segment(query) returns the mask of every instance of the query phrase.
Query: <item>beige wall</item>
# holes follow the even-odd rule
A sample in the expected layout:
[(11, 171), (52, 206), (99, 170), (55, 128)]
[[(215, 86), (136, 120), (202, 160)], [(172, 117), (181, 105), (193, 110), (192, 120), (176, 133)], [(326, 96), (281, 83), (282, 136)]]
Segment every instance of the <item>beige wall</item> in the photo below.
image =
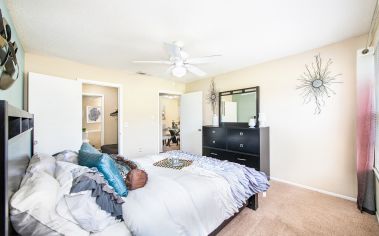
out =
[[(104, 95), (104, 144), (118, 144), (118, 121), (117, 117), (110, 116), (110, 112), (111, 113), (117, 110), (118, 106), (118, 89), (113, 87), (102, 86), (89, 84), (83, 84), (82, 89), (83, 93), (92, 93)], [(86, 123), (86, 121), (84, 121), (86, 125), (92, 125)], [(83, 113), (84, 118), (86, 113)]]
[[(266, 113), (270, 130), (271, 175), (276, 178), (355, 198), (357, 189), (355, 158), (355, 139), (356, 65), (356, 50), (365, 46), (366, 36), (361, 36), (304, 53), (257, 65), (215, 77), (216, 86), (221, 91), (254, 86), (260, 86), (260, 111)], [(303, 99), (297, 88), (299, 75), (305, 70), (304, 65), (312, 62), (314, 55), (320, 53), (323, 59), (331, 58), (334, 62), (331, 67), (332, 73), (342, 73), (341, 79), (344, 83), (332, 85), (336, 95), (328, 99), (320, 115), (314, 115), (314, 104), (303, 104)], [(206, 93), (209, 87), (210, 79), (196, 81), (187, 85), (186, 91), (202, 91)], [(211, 106), (204, 100), (204, 124), (211, 124)]]
[(111, 70), (83, 64), (55, 57), (50, 57), (27, 53), (25, 56), (25, 73), (32, 72), (62, 77), (69, 79), (79, 79), (102, 81), (121, 84), (123, 91), (123, 111), (124, 123), (122, 129), (124, 136), (123, 144), (125, 154), (131, 158), (142, 155), (158, 152), (159, 148), (159, 103), (159, 91), (170, 91), (178, 93), (184, 92), (185, 88), (185, 84), (147, 76), (142, 76), (119, 70)]

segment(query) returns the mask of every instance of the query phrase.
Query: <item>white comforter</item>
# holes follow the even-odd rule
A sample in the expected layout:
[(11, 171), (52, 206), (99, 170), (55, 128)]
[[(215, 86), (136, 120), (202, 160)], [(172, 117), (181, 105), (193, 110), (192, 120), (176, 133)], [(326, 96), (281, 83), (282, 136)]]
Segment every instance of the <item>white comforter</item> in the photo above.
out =
[(123, 210), (124, 219), (127, 226), (133, 235), (141, 235), (145, 236), (156, 235), (188, 235), (192, 236), (201, 235), (207, 235), (217, 228), (223, 221), (239, 210), (233, 202), (233, 197), (229, 183), (221, 176), (213, 172), (192, 165), (181, 170), (176, 170), (167, 168), (155, 167), (153, 163), (166, 157), (159, 154), (142, 158), (137, 160), (141, 167), (146, 170), (149, 176), (148, 181), (145, 187), (129, 192), (129, 195), (124, 199)]

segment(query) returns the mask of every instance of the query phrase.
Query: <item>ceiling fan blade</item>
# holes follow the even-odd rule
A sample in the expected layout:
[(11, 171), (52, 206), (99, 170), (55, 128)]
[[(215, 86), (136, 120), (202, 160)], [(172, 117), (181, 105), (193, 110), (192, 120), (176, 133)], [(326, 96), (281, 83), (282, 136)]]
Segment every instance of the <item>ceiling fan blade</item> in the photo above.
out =
[(171, 65), (173, 63), (170, 61), (156, 60), (158, 61), (133, 61), (133, 63), (144, 63), (159, 64), (167, 64)]
[(193, 58), (186, 59), (186, 63), (193, 64), (204, 64), (212, 62), (212, 59), (218, 57), (223, 56), (221, 55), (208, 55), (210, 56), (205, 56), (201, 57)]
[(203, 71), (197, 67), (196, 67), (192, 65), (186, 64), (185, 67), (187, 70), (197, 76), (203, 77), (203, 76), (207, 75), (207, 73)]
[(170, 57), (181, 58), (181, 48), (177, 45), (174, 43), (165, 43), (165, 47), (167, 51), (170, 56)]

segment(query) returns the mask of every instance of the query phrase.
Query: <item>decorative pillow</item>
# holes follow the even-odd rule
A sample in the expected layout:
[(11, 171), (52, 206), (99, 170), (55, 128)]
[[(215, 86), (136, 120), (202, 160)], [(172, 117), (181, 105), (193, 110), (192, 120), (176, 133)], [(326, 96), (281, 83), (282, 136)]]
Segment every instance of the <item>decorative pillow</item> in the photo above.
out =
[(127, 166), (121, 164), (117, 162), (116, 161), (116, 165), (121, 175), (124, 180), (125, 181), (127, 177), (127, 175), (131, 169)]
[(117, 193), (121, 196), (127, 196), (128, 191), (125, 183), (117, 167), (115, 162), (106, 154), (101, 154), (91, 153), (81, 150), (79, 152), (79, 164), (89, 167), (95, 167), (103, 174), (105, 179), (108, 181), (109, 185), (113, 187)]
[(80, 150), (85, 151), (91, 153), (101, 153), (98, 150), (88, 143), (84, 142), (85, 143), (82, 143)]
[(54, 176), (56, 164), (56, 160), (53, 156), (46, 154), (40, 153), (34, 154), (30, 161), (28, 166), (27, 171), (31, 173), (39, 171), (43, 171), (47, 173), (52, 176)]
[(78, 153), (74, 151), (68, 150), (64, 150), (64, 151), (57, 153), (53, 155), (56, 159), (58, 161), (63, 161), (72, 163), (77, 164), (78, 164)]
[(74, 223), (89, 232), (100, 232), (109, 226), (118, 222), (122, 219), (122, 206), (123, 200), (108, 184), (101, 173), (96, 170), (80, 166), (70, 163), (57, 161), (57, 180), (62, 183), (61, 190), (62, 194), (56, 208), (57, 213), (65, 219)]
[(128, 166), (129, 169), (141, 169), (139, 164), (138, 163), (126, 158), (126, 157), (123, 156), (118, 154), (110, 154), (110, 157), (117, 163), (119, 163)]
[(95, 171), (93, 172), (88, 172), (83, 174), (74, 180), (73, 185), (69, 193), (76, 193), (88, 190), (92, 190), (92, 197), (96, 197), (96, 202), (100, 207), (103, 210), (111, 214), (114, 218), (122, 220), (123, 218), (122, 209), (122, 205), (124, 201), (115, 191), (112, 187), (111, 188), (100, 172)]
[(73, 180), (77, 177), (86, 172), (91, 170), (88, 167), (82, 166), (67, 162), (61, 161), (57, 161), (56, 167), (55, 178), (59, 183), (60, 184), (60, 188), (58, 192), (58, 200), (66, 194), (69, 194), (71, 189)]
[(79, 226), (89, 232), (100, 232), (109, 226), (116, 223), (120, 222), (120, 220), (117, 220), (108, 213), (100, 208), (96, 202), (96, 198), (91, 196), (92, 190), (82, 191), (82, 192), (65, 195), (62, 201), (65, 201), (67, 208), (74, 219), (78, 222)]
[(71, 235), (86, 236), (90, 234), (73, 223), (64, 219), (57, 214), (55, 208), (57, 201), (57, 193), (59, 188), (59, 184), (55, 178), (42, 170), (37, 172), (34, 172), (32, 176), (26, 180), (24, 185), (13, 195), (10, 201), (10, 216), (14, 229), (21, 235)]
[(128, 165), (125, 162), (126, 159), (123, 157), (118, 155), (112, 154), (108, 155), (114, 160), (119, 171), (121, 175), (125, 182), (127, 175), (132, 168)]
[(30, 160), (24, 176), (21, 182), (20, 187), (24, 185), (27, 180), (32, 177), (33, 173), (41, 171), (43, 171), (48, 174), (52, 176), (54, 176), (56, 166), (56, 162), (55, 158), (49, 155), (45, 154), (38, 153), (34, 155), (33, 156)]
[(147, 173), (143, 170), (137, 169), (132, 169), (127, 175), (126, 183), (128, 188), (131, 190), (133, 190), (144, 187), (148, 179), (148, 177)]
[(96, 167), (103, 157), (103, 154), (101, 153), (96, 153), (80, 150), (79, 149), (78, 163), (82, 166), (86, 166), (90, 168), (95, 167)]
[(74, 179), (79, 176), (83, 173), (90, 171), (92, 171), (86, 166), (82, 166), (77, 164), (61, 161), (57, 161), (56, 164), (56, 168), (55, 177), (61, 185), (63, 185), (61, 179), (63, 176), (67, 175), (71, 175), (71, 178)]

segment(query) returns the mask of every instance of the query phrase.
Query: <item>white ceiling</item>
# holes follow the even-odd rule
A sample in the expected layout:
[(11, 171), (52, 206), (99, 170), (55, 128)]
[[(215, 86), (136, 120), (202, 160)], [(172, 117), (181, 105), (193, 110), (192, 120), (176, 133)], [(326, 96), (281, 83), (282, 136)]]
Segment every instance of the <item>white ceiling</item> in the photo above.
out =
[[(184, 42), (184, 50), (194, 57), (216, 54), (224, 55), (210, 64), (198, 66), (212, 76), (241, 68), (251, 65), (297, 53), (367, 33), (376, 0), (171, 0), (32, 0), (7, 0), (8, 7), (24, 47), (27, 52), (57, 56), (92, 65), (128, 70), (132, 72), (142, 71), (155, 76), (173, 79), (166, 71), (167, 65), (143, 65), (130, 63), (134, 60), (153, 60), (168, 59), (162, 43), (177, 40)], [(187, 82), (198, 78), (188, 75), (178, 80)]]

